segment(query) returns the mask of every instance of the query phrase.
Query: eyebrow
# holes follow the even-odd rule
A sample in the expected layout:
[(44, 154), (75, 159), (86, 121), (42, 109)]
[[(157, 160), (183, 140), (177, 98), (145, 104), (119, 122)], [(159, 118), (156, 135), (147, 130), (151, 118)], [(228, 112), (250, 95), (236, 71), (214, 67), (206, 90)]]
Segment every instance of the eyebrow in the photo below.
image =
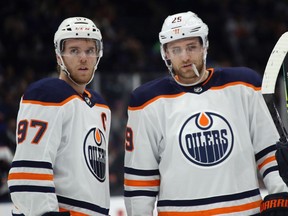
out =
[[(77, 46), (73, 46), (69, 47), (65, 47), (68, 49), (78, 49), (81, 47)], [(91, 46), (87, 47), (87, 49), (95, 49), (98, 47), (94, 46)]]
[[(185, 45), (185, 47), (189, 46), (190, 45), (197, 45), (198, 44), (197, 41), (192, 41), (194, 42), (191, 42)], [(179, 48), (183, 46), (177, 45), (172, 45), (168, 48)], [(199, 44), (201, 45), (200, 42)]]

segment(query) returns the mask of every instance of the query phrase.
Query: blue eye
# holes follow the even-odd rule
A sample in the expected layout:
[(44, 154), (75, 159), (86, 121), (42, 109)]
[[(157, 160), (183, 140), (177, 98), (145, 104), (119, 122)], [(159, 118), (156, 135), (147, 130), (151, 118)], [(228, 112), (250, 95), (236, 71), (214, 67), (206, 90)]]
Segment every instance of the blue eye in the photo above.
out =
[(174, 48), (171, 50), (174, 55), (180, 55), (178, 54), (182, 53), (182, 49), (178, 47), (177, 47), (175, 48)]
[(89, 49), (85, 52), (87, 56), (97, 56), (96, 50), (93, 48), (94, 49)]
[(187, 53), (188, 52), (192, 52), (197, 49), (197, 46), (193, 45), (188, 45), (186, 48)]
[(96, 57), (98, 56), (98, 52), (97, 52), (96, 48), (89, 48), (85, 50), (82, 50), (78, 48), (72, 48), (66, 51), (61, 53), (62, 56), (79, 57), (81, 56), (82, 57)]
[(70, 52), (70, 54), (74, 56), (78, 56), (79, 54), (79, 50), (77, 49), (71, 49)]
[(200, 46), (193, 44), (189, 44), (191, 45), (187, 45), (185, 48), (177, 47), (173, 47), (168, 49), (168, 51), (172, 53), (173, 55), (177, 56), (182, 55), (180, 54), (184, 51), (182, 50), (185, 50), (187, 54), (192, 54), (192, 53), (200, 51), (201, 46)]

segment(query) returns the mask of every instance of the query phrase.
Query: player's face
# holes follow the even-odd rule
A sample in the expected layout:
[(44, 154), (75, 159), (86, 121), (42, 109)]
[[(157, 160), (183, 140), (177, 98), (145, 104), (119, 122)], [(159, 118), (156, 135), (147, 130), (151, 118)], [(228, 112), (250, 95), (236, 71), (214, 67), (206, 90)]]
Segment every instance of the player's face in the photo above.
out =
[(94, 40), (88, 39), (66, 39), (64, 43), (64, 49), (61, 54), (62, 57), (67, 69), (69, 72), (73, 80), (80, 85), (86, 85), (90, 80), (94, 72), (94, 67), (96, 63), (98, 55), (96, 44)]
[[(174, 73), (177, 75), (177, 79), (182, 83), (187, 84), (191, 84), (197, 82), (201, 78), (201, 74), (205, 71), (203, 56), (205, 51), (203, 47), (200, 42), (200, 39), (197, 37), (192, 37), (190, 38), (182, 39), (171, 42), (167, 44), (166, 54), (167, 58), (171, 61)], [(192, 64), (194, 63), (200, 74), (199, 78), (192, 68)]]

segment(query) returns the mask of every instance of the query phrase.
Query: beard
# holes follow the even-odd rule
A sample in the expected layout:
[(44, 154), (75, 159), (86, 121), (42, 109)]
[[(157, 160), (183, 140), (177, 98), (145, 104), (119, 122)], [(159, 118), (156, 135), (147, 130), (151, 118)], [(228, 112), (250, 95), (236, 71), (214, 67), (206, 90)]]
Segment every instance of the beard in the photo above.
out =
[(188, 67), (188, 66), (184, 68), (174, 68), (174, 73), (173, 75), (176, 81), (177, 82), (181, 85), (185, 85), (189, 86), (198, 84), (198, 83), (203, 81), (203, 77), (205, 76), (206, 70), (205, 62), (203, 59), (199, 61), (197, 65), (195, 63), (191, 63), (189, 64), (194, 64), (195, 68), (196, 69), (197, 69), (199, 74), (197, 76), (197, 71), (196, 73), (192, 66), (192, 65)]
[(199, 76), (201, 76), (201, 74), (205, 72), (204, 67), (204, 61), (202, 61), (200, 65), (196, 66), (198, 65), (195, 65), (199, 73)]
[(72, 74), (74, 75), (71, 74), (70, 76), (72, 80), (73, 79), (76, 83), (80, 85), (84, 85), (88, 83), (91, 79), (93, 75), (93, 73), (91, 73), (90, 76), (80, 77), (76, 75)]
[(89, 83), (94, 75), (94, 71), (91, 70), (93, 69), (89, 69), (89, 71), (82, 72), (77, 70), (75, 70), (71, 69), (73, 68), (67, 67), (67, 69), (70, 74), (70, 79), (79, 85), (85, 85)]
[[(187, 69), (183, 69), (183, 70), (180, 68), (174, 68), (174, 74), (184, 78), (190, 78), (197, 79), (198, 75), (197, 75), (191, 65), (191, 69), (190, 67), (187, 71)], [(200, 61), (202, 62), (197, 64), (194, 63), (195, 66), (198, 71), (199, 75), (200, 78), (201, 76), (205, 71), (204, 65), (204, 61)]]

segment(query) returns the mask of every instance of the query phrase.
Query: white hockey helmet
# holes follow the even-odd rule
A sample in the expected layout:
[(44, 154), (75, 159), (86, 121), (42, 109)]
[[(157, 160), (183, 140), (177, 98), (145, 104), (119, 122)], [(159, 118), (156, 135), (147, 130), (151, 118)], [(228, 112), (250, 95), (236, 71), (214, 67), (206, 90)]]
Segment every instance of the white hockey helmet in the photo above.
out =
[(180, 13), (168, 16), (165, 20), (162, 27), (161, 31), (159, 34), (160, 43), (163, 45), (172, 41), (185, 38), (192, 37), (201, 37), (203, 44), (204, 47), (208, 47), (208, 28), (206, 24), (194, 13), (190, 11), (182, 13)]
[[(61, 52), (63, 48), (63, 41), (66, 39), (72, 39), (76, 38), (91, 39), (95, 40), (98, 52), (97, 61), (94, 67), (94, 71), (96, 71), (98, 64), (100, 60), (103, 55), (103, 45), (102, 36), (100, 31), (92, 20), (89, 19), (84, 17), (73, 17), (63, 20), (63, 21), (58, 28), (54, 36), (54, 43), (56, 55), (58, 55), (61, 61), (61, 63), (57, 62), (61, 68), (73, 82), (77, 85), (78, 85), (72, 78), (70, 73), (67, 69), (63, 60), (61, 56)], [(89, 84), (92, 80), (94, 76), (94, 72), (91, 78), (87, 84)]]
[[(206, 62), (207, 50), (209, 45), (208, 38), (208, 27), (198, 16), (198, 15), (190, 11), (186, 12), (180, 13), (168, 16), (164, 21), (161, 31), (159, 34), (161, 56), (165, 63), (170, 73), (177, 83), (184, 86), (190, 86), (195, 85), (200, 82), (201, 79), (194, 83), (188, 84), (184, 84), (179, 82), (175, 79), (175, 75), (173, 69), (171, 61), (167, 59), (165, 51), (166, 46), (165, 45), (170, 42), (181, 39), (192, 37), (200, 37), (202, 41), (204, 52), (203, 59), (205, 68)], [(192, 68), (197, 76), (201, 75), (194, 64), (192, 64)], [(204, 76), (203, 72), (201, 76)]]
[[(159, 38), (161, 45), (161, 55), (167, 66), (170, 71), (172, 70), (172, 66), (167, 61), (164, 48), (164, 45), (172, 41), (190, 37), (200, 37), (203, 43), (203, 47), (207, 50), (209, 45), (208, 40), (208, 28), (206, 24), (194, 13), (190, 11), (187, 12), (179, 13), (173, 15), (169, 15), (165, 20), (162, 27), (161, 31), (159, 34)], [(206, 54), (203, 59), (206, 60)]]
[(83, 17), (72, 17), (64, 20), (60, 25), (54, 36), (54, 40), (55, 50), (57, 54), (61, 54), (62, 44), (63, 40), (71, 38), (83, 38), (92, 39), (96, 40), (98, 51), (98, 63), (103, 54), (103, 47), (102, 36), (100, 31), (96, 26), (93, 21), (87, 18)]

